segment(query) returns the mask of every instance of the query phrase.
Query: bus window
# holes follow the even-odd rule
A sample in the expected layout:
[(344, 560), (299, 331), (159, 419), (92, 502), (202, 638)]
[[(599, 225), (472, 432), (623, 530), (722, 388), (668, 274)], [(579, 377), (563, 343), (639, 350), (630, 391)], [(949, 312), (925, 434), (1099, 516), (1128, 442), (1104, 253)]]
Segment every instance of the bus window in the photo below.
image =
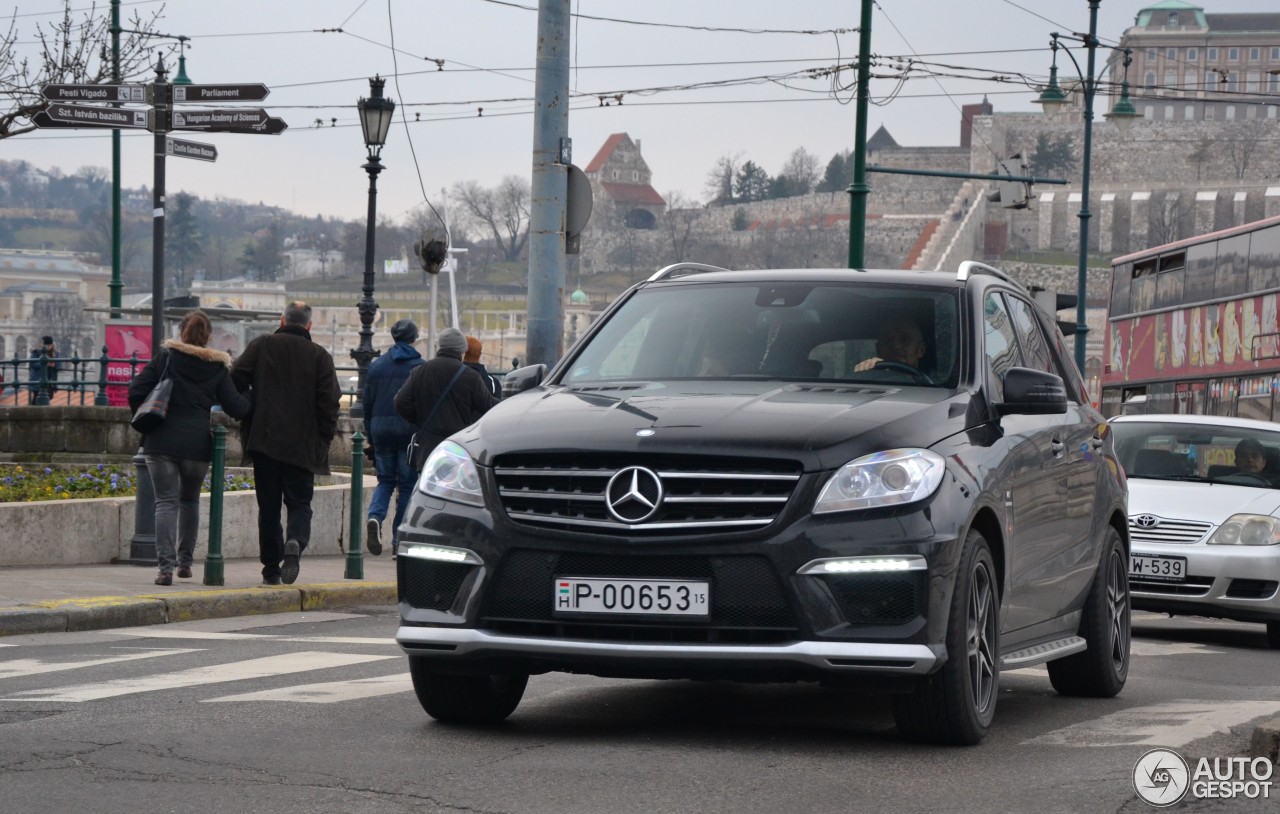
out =
[(1135, 263), (1133, 267), (1131, 289), (1131, 304), (1133, 312), (1141, 312), (1153, 308), (1155, 304), (1156, 286), (1157, 258), (1150, 258)]
[(1280, 224), (1253, 233), (1251, 237), (1249, 259), (1249, 291), (1256, 292), (1271, 289), (1280, 288)]
[(1183, 287), (1185, 252), (1180, 252), (1160, 257), (1160, 266), (1157, 278), (1157, 289), (1156, 302), (1157, 306), (1174, 306), (1183, 304)]
[(1249, 234), (1243, 234), (1219, 240), (1214, 292), (1215, 297), (1239, 296), (1245, 292), (1248, 281), (1247, 268)]
[(1215, 242), (1210, 242), (1189, 247), (1186, 253), (1186, 265), (1184, 291), (1184, 298), (1187, 303), (1203, 302), (1213, 298), (1217, 248)]
[(1131, 312), (1130, 303), (1130, 287), (1132, 268), (1131, 264), (1122, 264), (1114, 268), (1112, 276), (1112, 286), (1109, 313), (1111, 317), (1123, 316)]

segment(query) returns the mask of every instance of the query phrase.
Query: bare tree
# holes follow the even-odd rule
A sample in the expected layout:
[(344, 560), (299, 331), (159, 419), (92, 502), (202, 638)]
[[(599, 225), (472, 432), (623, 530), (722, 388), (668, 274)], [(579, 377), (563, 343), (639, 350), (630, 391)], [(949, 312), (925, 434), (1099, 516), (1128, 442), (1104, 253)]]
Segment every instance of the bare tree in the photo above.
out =
[(514, 262), (518, 260), (528, 240), (528, 226), (530, 214), (531, 191), (528, 183), (518, 176), (508, 175), (493, 189), (482, 189), (476, 181), (460, 182), (454, 186), (454, 193), (462, 206), (464, 218), (477, 228), (491, 235), (507, 262)]
[(1193, 151), (1187, 155), (1187, 160), (1195, 162), (1197, 171), (1197, 181), (1202, 180), (1202, 174), (1204, 162), (1210, 159), (1213, 155), (1215, 151), (1215, 145), (1213, 140), (1208, 138), (1202, 138), (1196, 145)]
[[(93, 3), (87, 8), (73, 9), (71, 0), (63, 0), (62, 16), (52, 23), (36, 23), (29, 40), (35, 53), (25, 57), (18, 51), (20, 33), (17, 12), (12, 16), (7, 30), (0, 38), (0, 98), (4, 99), (5, 109), (0, 114), (0, 140), (36, 129), (30, 118), (48, 106), (41, 94), (42, 86), (48, 84), (99, 84), (113, 81), (110, 47), (109, 15)], [(164, 10), (163, 5), (144, 18), (137, 12), (121, 27), (128, 33), (120, 38), (120, 81), (134, 80), (150, 71), (156, 21), (162, 17)]]
[(1152, 200), (1149, 210), (1150, 224), (1150, 239), (1153, 245), (1161, 245), (1173, 242), (1182, 238), (1182, 221), (1190, 210), (1190, 206), (1182, 200), (1185, 198), (1173, 189), (1165, 192), (1160, 201)]
[(1237, 181), (1245, 178), (1255, 154), (1266, 133), (1267, 126), (1264, 120), (1256, 119), (1238, 126), (1234, 130), (1234, 137), (1227, 140), (1229, 154)]
[(703, 209), (695, 206), (679, 191), (671, 191), (666, 196), (668, 205), (664, 220), (665, 229), (671, 245), (671, 262), (681, 262), (688, 259), (694, 236), (696, 226), (703, 216)]
[(738, 172), (741, 153), (730, 155), (726, 154), (718, 159), (707, 177), (704, 190), (712, 202), (723, 204), (733, 201), (734, 182)]
[(820, 179), (822, 170), (818, 158), (800, 146), (794, 150), (781, 170), (781, 174), (787, 177), (790, 181), (796, 194), (805, 194), (814, 189)]

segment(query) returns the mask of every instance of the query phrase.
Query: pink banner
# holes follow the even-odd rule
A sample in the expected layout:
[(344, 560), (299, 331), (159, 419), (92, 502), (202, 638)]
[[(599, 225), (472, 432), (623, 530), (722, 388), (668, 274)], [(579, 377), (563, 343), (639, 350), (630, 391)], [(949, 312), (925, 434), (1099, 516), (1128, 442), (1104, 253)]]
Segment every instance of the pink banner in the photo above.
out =
[(108, 364), (106, 379), (108, 383), (107, 391), (108, 401), (111, 406), (128, 406), (126, 385), (133, 377), (135, 370), (128, 361), (136, 353), (140, 364), (137, 370), (151, 358), (151, 342), (152, 330), (149, 323), (131, 323), (114, 321), (106, 323), (104, 341), (107, 348), (107, 355), (112, 360)]

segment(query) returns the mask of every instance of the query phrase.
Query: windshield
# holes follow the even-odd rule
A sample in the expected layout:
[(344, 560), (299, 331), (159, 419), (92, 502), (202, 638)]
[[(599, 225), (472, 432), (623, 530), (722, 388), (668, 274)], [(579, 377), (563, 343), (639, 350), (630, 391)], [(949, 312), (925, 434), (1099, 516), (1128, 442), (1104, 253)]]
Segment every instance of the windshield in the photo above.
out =
[(1144, 422), (1117, 422), (1111, 425), (1119, 460), (1128, 477), (1232, 484), (1265, 488), (1280, 488), (1280, 432), (1204, 424)]
[(572, 385), (615, 381), (759, 379), (954, 387), (958, 378), (957, 292), (949, 289), (858, 284), (702, 283), (656, 286), (634, 293), (578, 354), (561, 383)]

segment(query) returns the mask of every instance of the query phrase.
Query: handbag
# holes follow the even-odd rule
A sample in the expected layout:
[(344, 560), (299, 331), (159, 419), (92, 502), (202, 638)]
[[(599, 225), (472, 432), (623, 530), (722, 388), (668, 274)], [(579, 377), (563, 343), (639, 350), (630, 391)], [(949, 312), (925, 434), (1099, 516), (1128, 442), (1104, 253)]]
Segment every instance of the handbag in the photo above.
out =
[(167, 415), (174, 381), (166, 375), (170, 357), (166, 356), (166, 363), (159, 382), (153, 388), (134, 414), (130, 425), (137, 431), (145, 435), (159, 428)]
[(460, 366), (441, 393), (419, 428), (411, 438), (406, 448), (407, 457), (410, 463), (414, 461), (419, 444), (417, 435), (426, 429), (428, 425), (454, 384), (467, 368), (465, 364)]

